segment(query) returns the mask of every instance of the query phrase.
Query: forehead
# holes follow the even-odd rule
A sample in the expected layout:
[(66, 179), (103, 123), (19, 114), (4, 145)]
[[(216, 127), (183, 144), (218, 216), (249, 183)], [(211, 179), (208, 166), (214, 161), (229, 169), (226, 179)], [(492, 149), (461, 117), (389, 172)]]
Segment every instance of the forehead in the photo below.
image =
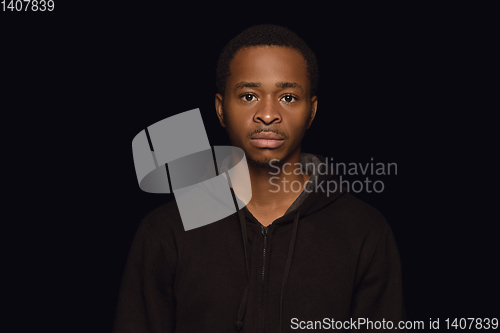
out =
[(230, 75), (227, 83), (230, 84), (241, 80), (266, 83), (272, 83), (280, 81), (287, 81), (296, 82), (305, 87), (309, 88), (309, 81), (307, 73), (307, 64), (304, 58), (300, 52), (291, 48), (279, 46), (254, 46), (241, 49), (235, 54), (230, 66)]

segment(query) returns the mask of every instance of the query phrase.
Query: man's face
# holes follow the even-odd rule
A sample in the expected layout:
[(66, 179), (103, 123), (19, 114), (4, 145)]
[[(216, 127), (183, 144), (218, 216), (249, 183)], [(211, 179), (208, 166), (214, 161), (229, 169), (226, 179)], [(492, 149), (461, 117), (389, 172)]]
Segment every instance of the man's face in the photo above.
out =
[(224, 96), (216, 94), (216, 110), (222, 126), (226, 128), (232, 145), (239, 147), (244, 150), (247, 160), (257, 166), (268, 166), (271, 159), (278, 159), (282, 163), (292, 156), (298, 157), (300, 153), (300, 144), (305, 132), (310, 126), (315, 115), (317, 102), (316, 96), (310, 97), (310, 83), (307, 73), (306, 62), (301, 53), (291, 48), (271, 46), (257, 46), (239, 50), (231, 62), (230, 75), (227, 80)]

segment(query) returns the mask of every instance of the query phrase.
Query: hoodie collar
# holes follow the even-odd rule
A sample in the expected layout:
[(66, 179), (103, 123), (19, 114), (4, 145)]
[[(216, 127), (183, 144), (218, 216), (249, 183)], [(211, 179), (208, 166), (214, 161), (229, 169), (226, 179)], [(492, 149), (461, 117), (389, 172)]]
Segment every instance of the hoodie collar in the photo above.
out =
[[(327, 163), (327, 159), (321, 155), (301, 153), (301, 159), (302, 171), (311, 176), (305, 188), (287, 210), (284, 215), (272, 223), (276, 224), (294, 221), (295, 212), (300, 211), (301, 218), (319, 210), (335, 200), (347, 191), (345, 188), (340, 186), (336, 175), (325, 172), (325, 169), (330, 172), (329, 168), (321, 167), (321, 164)], [(258, 221), (245, 206), (242, 210), (246, 218), (255, 222), (259, 223)], [(327, 192), (327, 182), (331, 182), (329, 189), (338, 189), (333, 192)], [(232, 215), (236, 218), (238, 216)]]

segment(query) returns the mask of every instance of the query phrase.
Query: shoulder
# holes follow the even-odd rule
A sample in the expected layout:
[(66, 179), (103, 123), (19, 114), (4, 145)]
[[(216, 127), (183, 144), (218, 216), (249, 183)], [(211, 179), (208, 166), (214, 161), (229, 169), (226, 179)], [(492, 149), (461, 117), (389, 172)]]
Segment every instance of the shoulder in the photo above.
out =
[(350, 218), (360, 222), (361, 223), (363, 221), (368, 224), (382, 224), (386, 223), (385, 218), (381, 212), (369, 204), (362, 200), (349, 193), (346, 193), (340, 198), (339, 203), (341, 210), (344, 214), (347, 214)]
[(175, 200), (171, 200), (154, 209), (143, 218), (137, 230), (131, 252), (140, 257), (139, 261), (149, 261), (157, 259), (164, 260), (161, 258), (166, 258), (166, 264), (168, 265), (170, 272), (175, 272), (177, 260), (177, 236), (180, 231), (184, 231), (181, 218)]
[(157, 236), (161, 239), (169, 234), (171, 235), (180, 231), (184, 231), (181, 218), (177, 204), (175, 200), (171, 200), (154, 209), (145, 216), (141, 221), (140, 228), (147, 229), (153, 234)]
[(395, 239), (390, 226), (383, 214), (378, 210), (369, 204), (351, 194), (346, 193), (336, 201), (337, 208), (332, 210), (331, 219), (328, 227), (331, 237), (344, 246), (356, 258), (363, 272), (376, 257), (379, 262), (375, 265), (383, 266), (380, 262), (391, 260), (397, 261), (397, 247)]
[(362, 239), (368, 236), (377, 238), (388, 231), (389, 225), (382, 213), (369, 204), (349, 193), (346, 193), (339, 198), (338, 198), (330, 208), (334, 218), (332, 221), (334, 225), (352, 236), (356, 236)]

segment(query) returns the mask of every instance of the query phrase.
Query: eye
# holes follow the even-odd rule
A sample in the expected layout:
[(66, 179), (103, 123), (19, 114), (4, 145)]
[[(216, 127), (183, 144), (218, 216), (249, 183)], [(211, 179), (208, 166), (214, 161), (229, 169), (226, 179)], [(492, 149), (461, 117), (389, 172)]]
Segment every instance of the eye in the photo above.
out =
[(297, 98), (295, 96), (291, 95), (286, 95), (282, 97), (282, 100), (286, 102), (287, 103), (291, 103), (297, 100)]
[(248, 93), (241, 95), (240, 97), (246, 102), (250, 102), (254, 101), (254, 97), (256, 101), (256, 96), (252, 94)]

